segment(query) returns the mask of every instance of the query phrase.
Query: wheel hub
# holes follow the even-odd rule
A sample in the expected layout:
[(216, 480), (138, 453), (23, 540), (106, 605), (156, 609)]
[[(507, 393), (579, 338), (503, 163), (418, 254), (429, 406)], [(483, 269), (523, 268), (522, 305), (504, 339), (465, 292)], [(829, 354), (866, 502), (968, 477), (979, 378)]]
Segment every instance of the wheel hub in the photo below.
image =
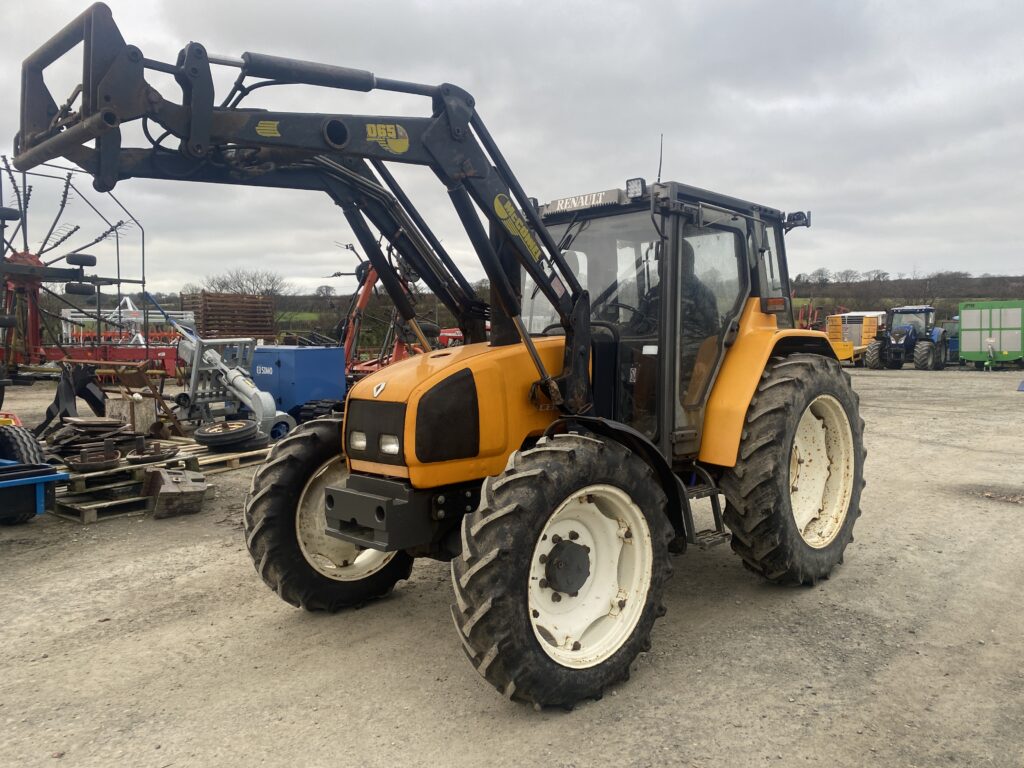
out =
[(590, 576), (591, 566), (588, 548), (573, 541), (560, 540), (551, 550), (546, 559), (545, 568), (546, 579), (550, 588), (558, 592), (567, 593), (571, 596), (576, 596)]
[(593, 667), (612, 657), (633, 632), (643, 613), (653, 574), (653, 549), (651, 532), (644, 514), (628, 494), (616, 486), (597, 484), (577, 490), (555, 508), (541, 531), (534, 549), (527, 588), (530, 621), (540, 646), (547, 655), (562, 666), (579, 669)]
[(395, 556), (396, 552), (384, 552), (360, 547), (352, 543), (328, 536), (326, 530), (324, 495), (326, 487), (340, 483), (348, 471), (340, 457), (329, 461), (313, 473), (299, 497), (295, 514), (296, 537), (300, 549), (308, 564), (322, 576), (335, 581), (356, 581), (367, 578), (382, 569)]
[(840, 403), (830, 395), (821, 395), (808, 405), (798, 424), (790, 455), (789, 476), (791, 509), (800, 535), (811, 547), (820, 548), (828, 545), (838, 534), (846, 518), (854, 479), (854, 448), (849, 421)]

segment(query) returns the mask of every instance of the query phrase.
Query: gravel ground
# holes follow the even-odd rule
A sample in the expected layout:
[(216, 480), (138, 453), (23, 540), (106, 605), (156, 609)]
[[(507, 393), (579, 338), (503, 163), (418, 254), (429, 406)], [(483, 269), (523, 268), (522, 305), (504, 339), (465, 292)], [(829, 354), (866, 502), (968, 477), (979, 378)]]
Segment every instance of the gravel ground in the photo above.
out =
[[(1024, 585), (1019, 528), (1024, 511), (1024, 394), (1016, 391), (1021, 372), (907, 371), (852, 371), (862, 404), (869, 453), (862, 515), (844, 565), (816, 588), (781, 589), (760, 583), (725, 546), (679, 556), (667, 596), (668, 615), (656, 625), (653, 650), (637, 659), (631, 681), (570, 713), (534, 710), (504, 701), (478, 677), (464, 657), (449, 616), (450, 590), (446, 565), (424, 560), (390, 598), (357, 611), (330, 616), (303, 614), (280, 601), (258, 578), (243, 547), (239, 507), (252, 470), (219, 474), (203, 514), (179, 519), (120, 518), (85, 527), (48, 516), (0, 534), (0, 766), (278, 766), (513, 765), (854, 766), (1024, 766)], [(53, 393), (40, 388), (9, 392), (6, 406), (33, 421)]]

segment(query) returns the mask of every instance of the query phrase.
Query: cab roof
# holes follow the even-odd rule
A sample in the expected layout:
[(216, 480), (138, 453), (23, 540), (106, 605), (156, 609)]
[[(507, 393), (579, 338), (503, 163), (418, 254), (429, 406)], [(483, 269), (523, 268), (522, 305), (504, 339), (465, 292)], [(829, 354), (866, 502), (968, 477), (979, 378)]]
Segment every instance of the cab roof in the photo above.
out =
[(539, 206), (539, 213), (545, 220), (556, 221), (577, 216), (584, 212), (590, 214), (611, 213), (611, 209), (634, 209), (649, 208), (652, 196), (683, 203), (705, 203), (749, 215), (756, 215), (764, 219), (783, 219), (784, 213), (778, 209), (677, 182), (655, 183), (646, 189), (641, 196), (629, 198), (624, 189), (616, 188), (557, 199)]

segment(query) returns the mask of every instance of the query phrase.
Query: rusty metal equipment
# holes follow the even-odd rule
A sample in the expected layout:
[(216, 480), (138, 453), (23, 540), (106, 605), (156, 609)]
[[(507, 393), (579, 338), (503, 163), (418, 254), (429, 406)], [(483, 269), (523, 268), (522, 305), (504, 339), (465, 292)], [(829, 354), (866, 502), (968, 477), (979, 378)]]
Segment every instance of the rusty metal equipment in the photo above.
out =
[(202, 473), (185, 469), (173, 469), (161, 467), (154, 467), (146, 470), (141, 495), (150, 498), (150, 509), (154, 519), (162, 519), (177, 516), (195, 514), (201, 511), (208, 485), (205, 477)]

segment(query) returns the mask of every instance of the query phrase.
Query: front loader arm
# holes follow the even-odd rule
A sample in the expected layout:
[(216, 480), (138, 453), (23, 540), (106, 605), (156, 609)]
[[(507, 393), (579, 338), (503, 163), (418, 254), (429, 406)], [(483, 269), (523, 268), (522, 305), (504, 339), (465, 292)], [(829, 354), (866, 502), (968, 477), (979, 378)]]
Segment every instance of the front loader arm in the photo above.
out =
[[(438, 243), (388, 173), (383, 184), (371, 168), (390, 161), (429, 167), (445, 186), (503, 310), (514, 322), (540, 374), (537, 391), (549, 402), (570, 413), (585, 413), (591, 406), (589, 375), (589, 300), (484, 125), (469, 94), (453, 85), (429, 85), (379, 78), (370, 72), (250, 53), (236, 60), (210, 56), (200, 43), (188, 43), (173, 65), (145, 58), (139, 49), (125, 42), (104, 3), (95, 4), (24, 61), (21, 130), (16, 142), (15, 164), (21, 171), (63, 156), (92, 173), (97, 190), (110, 190), (118, 180), (133, 176), (313, 189), (310, 173), (323, 177), (322, 188), (342, 207), (356, 235), (403, 316), (417, 329), (406, 296), (392, 293), (397, 279), (372, 238), (366, 218), (384, 235), (467, 327), (467, 318), (480, 320), (483, 313), (451, 259), (434, 248)], [(242, 85), (246, 76), (269, 78), (257, 85), (305, 84), (354, 91), (386, 90), (431, 97), (431, 116), (423, 117), (277, 112), (238, 108), (239, 100), (253, 88)], [(556, 309), (566, 333), (563, 372), (557, 377), (549, 376), (522, 321), (517, 287), (512, 286), (497, 255), (507, 247)], [(84, 42), (83, 83), (59, 106), (45, 86), (42, 71), (78, 44)], [(150, 149), (122, 148), (121, 125), (136, 120), (159, 124), (166, 133)], [(241, 70), (231, 95), (215, 107), (210, 64), (235, 66)], [(144, 80), (146, 69), (172, 74), (183, 92), (180, 103), (167, 100)], [(174, 152), (160, 144), (168, 134), (181, 142)], [(492, 225), (490, 237), (479, 219), (481, 214)]]

